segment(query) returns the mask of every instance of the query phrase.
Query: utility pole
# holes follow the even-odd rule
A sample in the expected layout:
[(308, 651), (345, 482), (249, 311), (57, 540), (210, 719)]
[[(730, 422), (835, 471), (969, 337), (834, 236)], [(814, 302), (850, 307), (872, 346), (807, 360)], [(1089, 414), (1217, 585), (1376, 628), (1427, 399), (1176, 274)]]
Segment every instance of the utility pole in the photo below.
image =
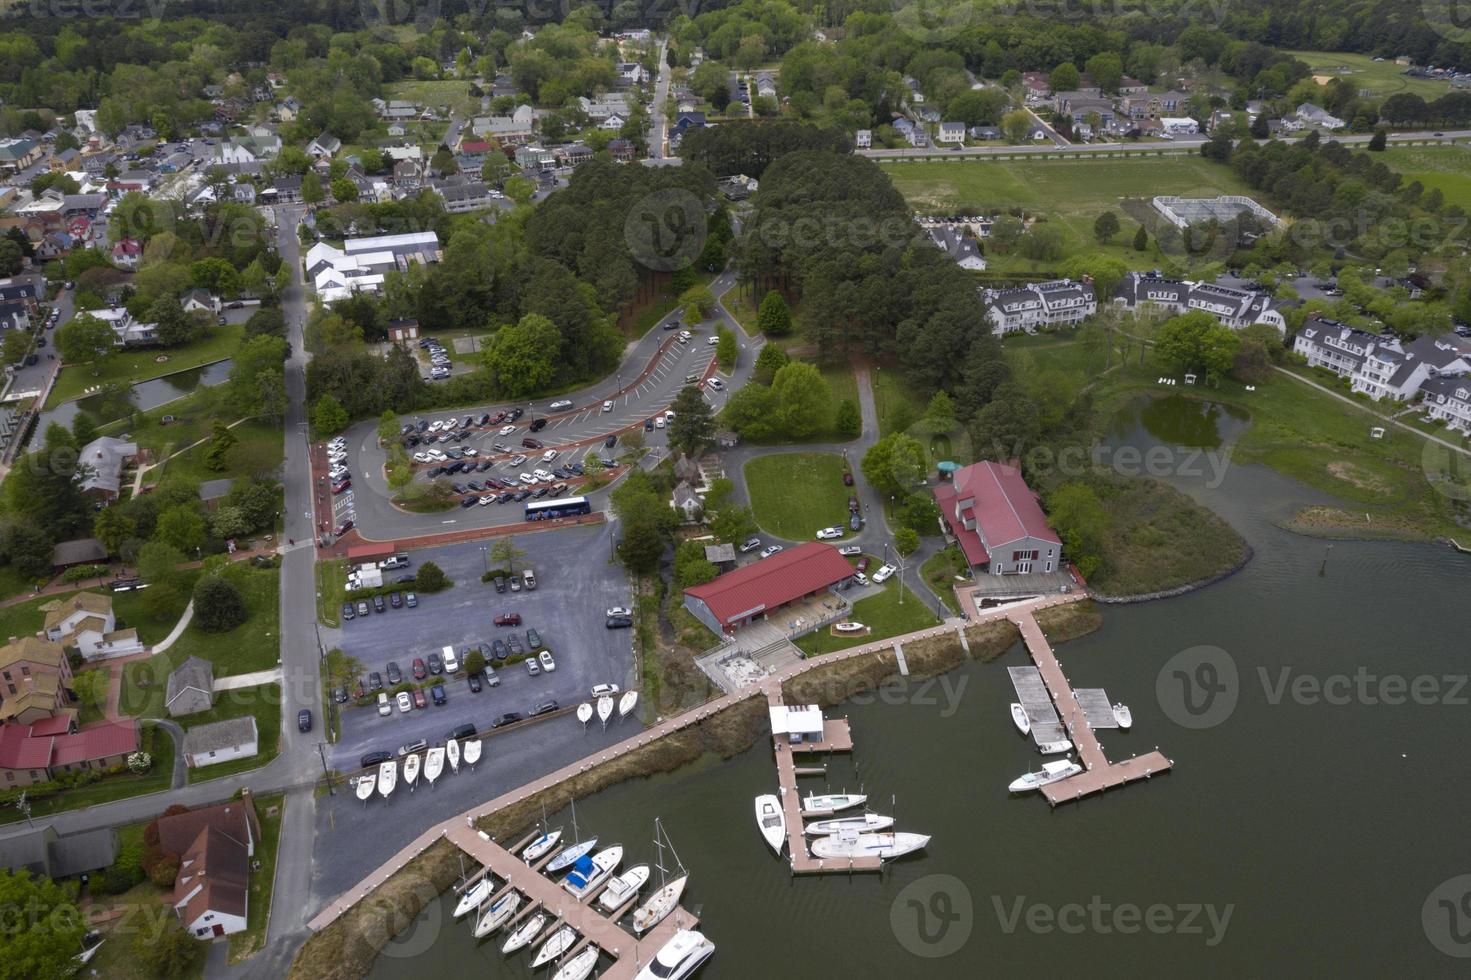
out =
[(335, 796), (335, 789), (332, 782), (331, 773), (325, 758), (324, 742), (318, 741), (319, 754), (324, 768), (324, 773), (329, 791), (329, 795)]

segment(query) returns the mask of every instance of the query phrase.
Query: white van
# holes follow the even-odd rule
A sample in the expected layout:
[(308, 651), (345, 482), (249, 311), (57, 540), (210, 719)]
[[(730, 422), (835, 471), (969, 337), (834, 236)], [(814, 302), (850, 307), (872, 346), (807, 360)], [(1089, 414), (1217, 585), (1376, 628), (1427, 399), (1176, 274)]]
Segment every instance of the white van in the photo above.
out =
[(443, 666), (446, 674), (452, 674), (458, 671), (460, 665), (453, 646), (444, 646), (442, 653)]

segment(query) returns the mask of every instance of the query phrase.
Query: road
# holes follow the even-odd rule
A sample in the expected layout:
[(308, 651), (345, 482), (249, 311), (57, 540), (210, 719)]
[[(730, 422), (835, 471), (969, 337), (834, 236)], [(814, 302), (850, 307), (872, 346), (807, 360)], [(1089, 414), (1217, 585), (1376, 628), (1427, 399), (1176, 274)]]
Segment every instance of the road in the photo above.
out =
[[(856, 150), (855, 154), (877, 159), (903, 159), (950, 158), (1056, 154), (1061, 147), (1054, 145), (998, 145), (942, 149), (934, 148), (874, 149)], [(1071, 144), (1066, 147), (1067, 153), (1108, 155), (1127, 154), (1156, 155), (1163, 151), (1189, 152), (1198, 151), (1200, 145), (1207, 141), (1207, 137), (1181, 137), (1169, 142)], [(1402, 133), (1388, 135), (1389, 143), (1415, 143), (1436, 142), (1448, 144), (1458, 140), (1471, 139), (1471, 130), (1444, 131), (1439, 137), (1424, 133)], [(1346, 144), (1367, 144), (1373, 134), (1354, 134), (1325, 137)], [(1283, 140), (1289, 142), (1303, 137), (1294, 136)]]
[(659, 42), (657, 58), (658, 70), (650, 112), (650, 126), (647, 153), (649, 160), (656, 163), (667, 159), (665, 150), (666, 132), (668, 121), (665, 115), (665, 104), (668, 100), (672, 77), (672, 70), (667, 61), (667, 38)]
[(1059, 134), (1052, 125), (1043, 120), (1030, 106), (1024, 106), (1025, 110), (1033, 120), (1036, 127), (1041, 129), (1055, 146), (1064, 148), (1073, 145)]

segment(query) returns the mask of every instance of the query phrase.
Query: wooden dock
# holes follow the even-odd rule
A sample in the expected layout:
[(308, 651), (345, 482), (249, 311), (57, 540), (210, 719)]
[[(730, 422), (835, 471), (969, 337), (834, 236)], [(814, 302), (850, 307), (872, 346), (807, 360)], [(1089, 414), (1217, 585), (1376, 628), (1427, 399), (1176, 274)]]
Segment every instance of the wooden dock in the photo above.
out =
[(1099, 688), (1078, 688), (1073, 693), (1076, 701), (1083, 711), (1086, 720), (1090, 729), (1118, 729), (1118, 723), (1112, 709), (1112, 704), (1107, 695), (1106, 690)]
[(1067, 738), (1067, 733), (1053, 705), (1047, 688), (1037, 667), (1012, 666), (1007, 668), (1012, 684), (1029, 722), (1029, 733), (1039, 747), (1048, 742), (1058, 742)]
[(1051, 805), (1074, 800), (1140, 779), (1145, 779), (1169, 769), (1173, 763), (1156, 750), (1115, 764), (1107, 759), (1050, 646), (1030, 610), (1016, 610), (1007, 616), (1017, 625), (1040, 675), (1048, 690), (1053, 706), (1065, 724), (1086, 771), (1043, 787), (1041, 791)]

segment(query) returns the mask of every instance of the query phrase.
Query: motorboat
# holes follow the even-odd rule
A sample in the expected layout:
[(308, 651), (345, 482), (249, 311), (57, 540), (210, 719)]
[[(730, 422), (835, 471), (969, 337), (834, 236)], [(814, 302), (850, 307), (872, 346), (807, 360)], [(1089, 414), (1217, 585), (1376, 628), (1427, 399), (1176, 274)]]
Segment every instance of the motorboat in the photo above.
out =
[(478, 908), (492, 893), (494, 883), (488, 871), (478, 881), (463, 892), (452, 916), (457, 919)]
[(849, 621), (836, 623), (832, 627), (833, 632), (850, 634), (862, 632), (867, 629), (866, 625), (858, 622)]
[(867, 857), (878, 857), (882, 859), (896, 858), (924, 848), (930, 840), (930, 836), (921, 834), (884, 832), (880, 833), (860, 833), (846, 829), (838, 834), (819, 838), (811, 843), (811, 850), (814, 856), (824, 859), (847, 859)]
[(424, 763), (424, 775), (427, 781), (432, 785), (442, 773), (444, 763), (445, 749), (437, 746), (427, 750)]
[(490, 934), (508, 923), (520, 907), (523, 898), (518, 891), (512, 890), (490, 905), (480, 917), (475, 926), (474, 937), (478, 939)]
[(597, 947), (589, 944), (569, 960), (553, 975), (552, 980), (586, 980), (596, 965), (599, 957), (599, 951)]
[(1010, 703), (1010, 710), (1013, 722), (1021, 734), (1025, 735), (1030, 733), (1030, 721), (1022, 704), (1017, 702)]
[(755, 797), (754, 801), (755, 811), (758, 827), (762, 835), (775, 852), (780, 855), (786, 840), (786, 822), (785, 815), (779, 799), (775, 794), (766, 794)]
[(620, 720), (626, 717), (635, 710), (639, 698), (638, 691), (629, 690), (623, 693), (618, 702), (618, 715)]
[(445, 748), (446, 757), (452, 772), (457, 774), (460, 758), (460, 745), (456, 739), (450, 738), (447, 742)]
[(599, 720), (605, 728), (614, 710), (614, 702), (612, 696), (604, 696), (597, 699), (596, 709)]
[(421, 758), (416, 754), (411, 754), (404, 758), (404, 767), (403, 776), (406, 783), (412, 789), (420, 773), (421, 765)]
[(810, 794), (803, 800), (803, 812), (809, 814), (828, 814), (861, 805), (866, 802), (866, 795), (842, 793), (840, 794)]
[(549, 832), (545, 832), (523, 850), (521, 856), (527, 864), (532, 864), (543, 856), (555, 846), (561, 837), (562, 831), (558, 829)]
[(694, 930), (680, 930), (656, 953), (654, 957), (637, 975), (636, 980), (686, 980), (707, 959), (715, 952), (715, 945), (701, 933)]
[(480, 759), (482, 748), (481, 740), (477, 739), (473, 739), (465, 742), (462, 748), (463, 759), (466, 764), (473, 767)]
[(397, 762), (389, 761), (380, 764), (378, 774), (377, 787), (380, 794), (386, 798), (395, 790), (397, 779)]
[(599, 839), (594, 838), (572, 845), (564, 850), (551, 860), (544, 870), (549, 874), (553, 874), (570, 866), (580, 858), (590, 853), (597, 845)]
[(591, 857), (585, 856), (577, 860), (563, 882), (563, 887), (575, 898), (580, 901), (587, 897), (595, 888), (609, 877), (622, 859), (623, 849), (621, 845), (615, 845), (599, 852)]
[(586, 727), (593, 715), (594, 709), (591, 702), (585, 702), (577, 706), (576, 713), (577, 720)]
[(1063, 759), (1045, 763), (1040, 771), (1027, 773), (1010, 783), (1009, 788), (1010, 792), (1025, 792), (1039, 789), (1044, 786), (1070, 777), (1083, 771), (1081, 765), (1069, 759)]
[(539, 911), (534, 913), (529, 917), (508, 936), (501, 949), (502, 954), (510, 954), (518, 951), (533, 942), (547, 923), (548, 917), (546, 913)]
[(895, 820), (891, 817), (874, 813), (866, 813), (862, 815), (820, 820), (807, 824), (804, 833), (809, 836), (825, 836), (845, 831), (866, 832), (877, 832), (892, 827)]
[(355, 792), (358, 799), (365, 802), (372, 796), (375, 788), (375, 777), (370, 775), (365, 775), (358, 777), (355, 787)]
[(1066, 752), (1073, 748), (1071, 741), (1066, 739), (1061, 740), (1042, 742), (1038, 744), (1038, 748), (1042, 755), (1051, 755)]
[(1119, 728), (1123, 730), (1128, 730), (1132, 725), (1132, 713), (1128, 706), (1121, 703), (1115, 703), (1112, 707), (1113, 716)]
[(575, 941), (578, 934), (571, 926), (564, 925), (553, 933), (546, 939), (533, 957), (532, 970), (538, 969), (562, 955)]
[(638, 865), (611, 879), (608, 885), (598, 897), (597, 904), (609, 912), (616, 911), (637, 895), (638, 891), (646, 884), (650, 877), (650, 869), (648, 865)]

